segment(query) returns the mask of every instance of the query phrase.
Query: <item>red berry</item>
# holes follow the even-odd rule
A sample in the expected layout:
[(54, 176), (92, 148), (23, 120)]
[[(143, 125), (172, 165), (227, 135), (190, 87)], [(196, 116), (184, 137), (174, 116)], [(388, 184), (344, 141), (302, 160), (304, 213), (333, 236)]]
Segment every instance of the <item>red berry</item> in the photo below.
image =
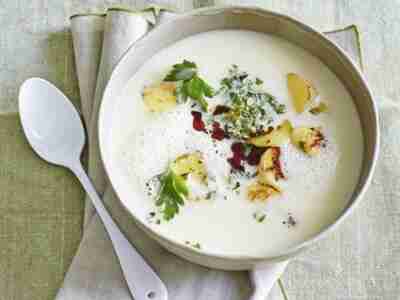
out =
[(212, 138), (216, 139), (217, 140), (222, 140), (227, 136), (224, 130), (221, 128), (219, 123), (218, 122), (214, 122), (212, 125), (213, 129), (212, 130)]
[(205, 133), (205, 125), (202, 119), (202, 115), (201, 112), (196, 111), (192, 111), (191, 113), (193, 117), (193, 128), (198, 131), (204, 131)]
[(232, 169), (237, 170), (244, 170), (244, 168), (241, 164), (241, 160), (240, 157), (236, 156), (235, 156), (231, 158), (227, 158), (229, 159), (227, 160), (230, 164), (232, 168)]
[(261, 157), (266, 150), (266, 148), (256, 147), (253, 146), (250, 152), (246, 158), (246, 162), (247, 161), (249, 165), (255, 166), (259, 164)]
[(231, 149), (235, 157), (236, 156), (237, 156), (241, 158), (244, 158), (244, 145), (242, 143), (238, 142), (231, 144)]
[(231, 149), (233, 154), (233, 157), (227, 159), (233, 169), (235, 170), (239, 170), (243, 171), (244, 169), (241, 162), (245, 159), (244, 150), (244, 146), (242, 143), (236, 142), (231, 145)]

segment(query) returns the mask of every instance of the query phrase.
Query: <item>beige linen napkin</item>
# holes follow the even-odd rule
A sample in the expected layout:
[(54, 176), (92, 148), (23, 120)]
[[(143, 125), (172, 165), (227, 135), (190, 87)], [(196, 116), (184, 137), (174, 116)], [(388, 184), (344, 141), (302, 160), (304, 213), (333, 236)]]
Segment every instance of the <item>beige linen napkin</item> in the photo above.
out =
[[(135, 13), (125, 10), (111, 10), (105, 15), (83, 15), (72, 17), (71, 23), (82, 104), (82, 110), (89, 133), (89, 171), (99, 192), (104, 192), (103, 198), (112, 214), (132, 242), (153, 266), (168, 287), (171, 300), (211, 300), (228, 299), (237, 300), (246, 299), (250, 290), (246, 272), (226, 272), (207, 269), (187, 262), (169, 253), (148, 237), (138, 228), (120, 205), (111, 188), (107, 188), (105, 176), (99, 157), (96, 132), (97, 115), (104, 88), (113, 68), (126, 50), (139, 38), (151, 29), (155, 22), (167, 20), (174, 15), (165, 11), (155, 19), (147, 14)], [(88, 206), (85, 218), (86, 227), (84, 236), (77, 254), (56, 299), (63, 300), (95, 299), (99, 300), (118, 299), (131, 299), (110, 242), (98, 217), (91, 217), (93, 210)], [(344, 281), (350, 278), (349, 273), (342, 272), (340, 277), (336, 276), (336, 265), (325, 264), (304, 255), (294, 262), (295, 267), (289, 267), (289, 271), (296, 272), (301, 276), (301, 268), (311, 268), (329, 280), (332, 276), (335, 280)], [(357, 31), (354, 26), (345, 29), (328, 33), (328, 36), (338, 43), (359, 63), (361, 62)], [(277, 288), (269, 299), (283, 299), (283, 296)], [(298, 289), (295, 282), (288, 276), (289, 291)], [(310, 299), (311, 292), (303, 289), (301, 299)], [(334, 249), (340, 248), (337, 240), (332, 240), (329, 245)], [(336, 299), (335, 292), (323, 299)], [(390, 104), (390, 111), (400, 110)]]

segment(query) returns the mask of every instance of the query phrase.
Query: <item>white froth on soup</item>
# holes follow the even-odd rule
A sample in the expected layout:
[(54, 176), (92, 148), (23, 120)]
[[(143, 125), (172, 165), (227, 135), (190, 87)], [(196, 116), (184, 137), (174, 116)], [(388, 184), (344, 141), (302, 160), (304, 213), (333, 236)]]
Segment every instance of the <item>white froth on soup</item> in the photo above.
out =
[[(222, 30), (203, 33), (186, 38), (159, 52), (145, 63), (129, 82), (124, 92), (132, 102), (132, 117), (125, 120), (124, 126), (132, 128), (128, 137), (115, 148), (115, 159), (125, 175), (124, 181), (143, 196), (135, 201), (145, 201), (149, 211), (143, 218), (153, 229), (174, 240), (187, 246), (216, 253), (243, 255), (274, 255), (315, 235), (339, 216), (349, 200), (359, 177), (363, 153), (363, 141), (361, 127), (356, 109), (348, 92), (335, 75), (319, 60), (302, 49), (275, 36), (240, 30)], [(252, 136), (260, 135), (280, 124), (288, 119), (293, 129), (304, 128), (322, 129), (324, 140), (316, 155), (307, 155), (304, 141), (296, 141), (290, 138), (279, 146), (279, 161), (283, 177), (276, 182), (280, 191), (271, 196), (249, 199), (249, 186), (258, 180), (259, 165), (248, 165), (245, 160), (240, 171), (232, 170), (232, 143), (242, 143), (248, 152), (252, 146), (246, 145)], [(249, 133), (237, 132), (234, 123), (226, 124), (221, 117), (216, 118), (222, 129), (228, 132), (229, 138), (216, 139), (212, 137), (215, 107), (226, 102), (227, 93), (221, 92), (221, 79), (226, 78), (232, 65), (248, 73), (249, 77), (260, 80), (260, 89), (274, 96), (279, 103), (285, 106), (285, 112), (276, 113), (266, 112), (265, 117), (273, 116), (271, 121)], [(198, 101), (189, 98), (186, 102), (170, 103), (158, 111), (149, 111), (143, 103), (143, 89), (161, 82), (170, 71), (173, 65), (184, 60), (194, 62), (198, 69), (198, 76), (219, 92), (211, 97), (204, 97), (208, 104), (207, 113)], [(198, 181), (199, 174), (188, 172), (181, 176), (187, 191), (180, 189), (184, 205), (178, 205), (180, 211), (165, 219), (164, 205), (156, 204), (160, 188), (160, 178), (178, 157), (199, 152), (207, 179)], [(314, 104), (310, 102), (300, 114), (293, 102), (293, 95), (288, 92), (287, 74), (298, 74), (310, 81), (318, 92), (318, 98)], [(207, 132), (195, 129), (193, 111), (201, 113)], [(256, 128), (264, 120), (257, 120)], [(271, 147), (260, 147), (264, 152)], [(324, 112), (319, 104), (324, 103)]]

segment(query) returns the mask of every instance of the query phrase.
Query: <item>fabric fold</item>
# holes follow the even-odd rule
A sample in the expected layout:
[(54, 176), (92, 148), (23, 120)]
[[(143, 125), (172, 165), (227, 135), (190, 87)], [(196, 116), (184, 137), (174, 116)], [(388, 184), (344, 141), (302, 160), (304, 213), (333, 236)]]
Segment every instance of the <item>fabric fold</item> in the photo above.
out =
[(92, 109), (97, 77), (101, 56), (101, 52), (103, 43), (104, 29), (104, 15), (84, 15), (80, 16), (76, 16), (71, 19), (71, 29), (73, 40), (75, 60), (81, 101), (81, 110), (86, 125), (89, 124), (90, 116)]
[[(149, 31), (151, 25), (147, 20), (140, 12), (136, 13), (130, 11), (118, 9), (110, 9), (104, 16), (100, 15), (77, 15), (71, 19), (71, 28), (74, 42), (74, 46), (80, 91), (83, 96), (81, 98), (83, 115), (86, 122), (86, 126), (88, 133), (89, 163), (88, 172), (99, 194), (103, 195), (106, 184), (105, 174), (101, 160), (99, 150), (97, 132), (97, 121), (101, 100), (107, 81), (114, 67), (123, 54), (135, 41), (139, 39)], [(89, 199), (86, 199), (85, 216), (85, 225), (93, 215), (94, 211)]]

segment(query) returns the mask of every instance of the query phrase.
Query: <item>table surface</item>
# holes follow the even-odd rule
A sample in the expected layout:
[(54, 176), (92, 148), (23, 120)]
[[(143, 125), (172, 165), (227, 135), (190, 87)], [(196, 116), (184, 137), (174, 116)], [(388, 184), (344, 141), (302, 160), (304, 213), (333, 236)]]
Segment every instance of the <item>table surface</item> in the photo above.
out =
[[(46, 166), (34, 160), (26, 162), (39, 174), (33, 181), (29, 178), (32, 174), (25, 174), (20, 178), (22, 185), (10, 192), (2, 192), (2, 186), (6, 186), (9, 178), (18, 175), (12, 173), (13, 166), (8, 166), (4, 162), (29, 153), (27, 145), (21, 141), (21, 132), (16, 114), (18, 87), (27, 77), (38, 76), (49, 79), (59, 87), (78, 105), (79, 95), (74, 67), (71, 36), (68, 30), (69, 22), (68, 18), (72, 13), (100, 10), (110, 5), (121, 4), (139, 7), (143, 7), (147, 1), (141, 0), (122, 1), (104, 0), (68, 0), (62, 1), (40, 0), (22, 0), (14, 1), (0, 0), (0, 138), (12, 130), (7, 131), (7, 127), (16, 128), (15, 133), (7, 138), (15, 139), (15, 152), (6, 156), (1, 156), (6, 148), (0, 144), (0, 155), (3, 159), (0, 163), (0, 300), (53, 299), (75, 252), (82, 232), (83, 196), (81, 190), (70, 194), (71, 186), (78, 184), (66, 171), (60, 170), (56, 178), (51, 182), (39, 175), (46, 173)], [(323, 31), (354, 24), (360, 29), (364, 63), (366, 76), (375, 94), (388, 96), (395, 100), (399, 99), (400, 91), (400, 72), (397, 72), (397, 63), (400, 59), (400, 0), (377, 1), (373, 0), (325, 0), (249, 0), (245, 1), (201, 0), (170, 0), (157, 3), (174, 4), (179, 10), (187, 10), (196, 7), (217, 4), (256, 4), (297, 18)], [(393, 282), (393, 278), (382, 277), (379, 284), (383, 292), (387, 292), (387, 297), (374, 296), (369, 298), (362, 297), (355, 292), (353, 299), (399, 299), (397, 295), (399, 280)], [(41, 185), (39, 184), (54, 185), (53, 189), (36, 196), (44, 200), (40, 202), (31, 203), (26, 199), (29, 194), (29, 185)], [(55, 193), (63, 193), (62, 197), (54, 198)], [(291, 299), (301, 299), (301, 296), (292, 295)], [(305, 274), (312, 283), (312, 274)], [(338, 299), (333, 293), (329, 299)], [(287, 282), (290, 288), (290, 276)]]

